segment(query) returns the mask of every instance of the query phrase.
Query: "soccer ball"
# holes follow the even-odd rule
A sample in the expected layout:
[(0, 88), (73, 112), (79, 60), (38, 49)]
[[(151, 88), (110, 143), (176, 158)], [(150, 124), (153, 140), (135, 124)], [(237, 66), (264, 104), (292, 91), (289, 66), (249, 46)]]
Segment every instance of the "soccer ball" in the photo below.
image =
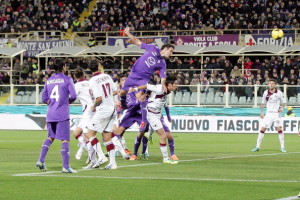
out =
[(275, 40), (279, 40), (284, 36), (284, 32), (280, 29), (276, 29), (272, 30), (272, 38)]

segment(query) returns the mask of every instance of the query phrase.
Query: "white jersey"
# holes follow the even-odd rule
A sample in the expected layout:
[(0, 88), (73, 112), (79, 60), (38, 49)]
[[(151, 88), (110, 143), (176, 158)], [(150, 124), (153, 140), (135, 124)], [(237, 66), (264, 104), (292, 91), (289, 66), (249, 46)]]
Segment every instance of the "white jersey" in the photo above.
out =
[(102, 97), (102, 101), (100, 105), (98, 106), (97, 106), (96, 110), (109, 111), (107, 112), (112, 111), (115, 109), (114, 96), (113, 92), (117, 91), (117, 88), (115, 84), (110, 76), (106, 74), (99, 74), (98, 73), (94, 75), (93, 76), (89, 81), (90, 86), (92, 90), (94, 98)]
[(161, 113), (162, 108), (165, 107), (167, 99), (167, 95), (168, 94), (164, 93), (163, 88), (161, 84), (155, 85), (147, 84), (147, 90), (152, 91), (151, 94), (150, 98), (149, 96), (147, 107), (150, 112)]
[(76, 94), (82, 106), (82, 109), (83, 113), (86, 109), (90, 108), (89, 109), (93, 106), (93, 100), (92, 91), (89, 84), (89, 81), (85, 80), (79, 80), (75, 85)]
[(286, 101), (283, 94), (280, 90), (277, 89), (276, 88), (274, 93), (272, 93), (268, 90), (266, 90), (263, 94), (262, 100), (262, 104), (266, 104), (266, 108), (267, 107), (266, 113), (278, 113), (278, 109), (279, 110), (281, 104), (286, 104)]

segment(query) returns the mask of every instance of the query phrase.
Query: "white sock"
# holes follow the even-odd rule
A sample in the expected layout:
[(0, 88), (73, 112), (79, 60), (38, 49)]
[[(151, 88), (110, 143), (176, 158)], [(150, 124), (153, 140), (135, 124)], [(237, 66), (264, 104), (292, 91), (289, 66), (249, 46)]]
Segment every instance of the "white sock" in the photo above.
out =
[(96, 153), (92, 145), (91, 146), (91, 142), (88, 142), (86, 146), (87, 146), (88, 154), (89, 158), (93, 164), (96, 164), (97, 160), (96, 157)]
[(101, 145), (96, 137), (91, 138), (89, 139), (90, 143), (97, 143), (93, 145), (92, 146), (96, 152), (98, 156), (98, 160), (103, 160), (101, 159), (105, 158), (105, 156), (102, 150)]
[(112, 140), (112, 144), (113, 143), (115, 147), (115, 152), (117, 150), (118, 151), (123, 155), (121, 156), (126, 156), (127, 155), (119, 139), (115, 136), (110, 140)]
[(114, 145), (113, 144), (111, 141), (106, 143), (107, 150), (109, 154), (109, 161), (110, 159), (109, 165), (116, 165), (115, 154), (115, 149), (108, 149), (110, 145)]
[(284, 137), (284, 133), (280, 133), (282, 134), (278, 134), (281, 148), (285, 148), (285, 142)]
[(126, 141), (123, 135), (121, 138), (121, 141), (120, 141), (124, 149), (128, 149), (128, 147), (126, 145)]
[(86, 143), (84, 139), (84, 137), (82, 134), (78, 139), (79, 145), (80, 143), (80, 148), (84, 148), (82, 149), (87, 150)]
[(260, 148), (261, 144), (265, 134), (260, 132), (257, 139), (257, 143), (256, 147), (259, 148)]
[(163, 160), (165, 160), (169, 159), (167, 146), (165, 144), (164, 146), (160, 145), (161, 153), (162, 151)]

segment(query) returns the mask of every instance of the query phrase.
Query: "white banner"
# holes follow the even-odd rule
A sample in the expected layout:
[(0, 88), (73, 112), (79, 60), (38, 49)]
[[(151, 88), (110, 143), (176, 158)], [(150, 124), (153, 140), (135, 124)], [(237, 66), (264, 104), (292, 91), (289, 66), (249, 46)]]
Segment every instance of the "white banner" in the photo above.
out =
[[(261, 127), (260, 126), (261, 119), (258, 117), (243, 117), (221, 116), (172, 116), (172, 123), (169, 123), (165, 117), (166, 124), (170, 127), (172, 132), (185, 132), (208, 133), (258, 133)], [(17, 130), (46, 130), (46, 115), (26, 114), (0, 114), (0, 129), (10, 130), (8, 129)], [(284, 133), (297, 133), (300, 122), (300, 117), (289, 117), (287, 118), (283, 118), (283, 129)], [(71, 115), (70, 122), (71, 130), (74, 130), (79, 123), (81, 119), (81, 115)], [(128, 131), (138, 131), (138, 125), (134, 124)], [(276, 133), (275, 127), (272, 127), (267, 131), (271, 133)]]

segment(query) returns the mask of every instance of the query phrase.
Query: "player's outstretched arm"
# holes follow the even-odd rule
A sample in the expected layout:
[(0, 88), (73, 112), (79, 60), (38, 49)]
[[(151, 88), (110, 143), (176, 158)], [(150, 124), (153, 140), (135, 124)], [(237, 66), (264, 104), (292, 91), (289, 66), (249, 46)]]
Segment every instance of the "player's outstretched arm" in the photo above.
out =
[(128, 27), (126, 27), (124, 31), (125, 34), (130, 38), (132, 42), (138, 46), (141, 46), (142, 42), (140, 40), (130, 33), (130, 28)]

